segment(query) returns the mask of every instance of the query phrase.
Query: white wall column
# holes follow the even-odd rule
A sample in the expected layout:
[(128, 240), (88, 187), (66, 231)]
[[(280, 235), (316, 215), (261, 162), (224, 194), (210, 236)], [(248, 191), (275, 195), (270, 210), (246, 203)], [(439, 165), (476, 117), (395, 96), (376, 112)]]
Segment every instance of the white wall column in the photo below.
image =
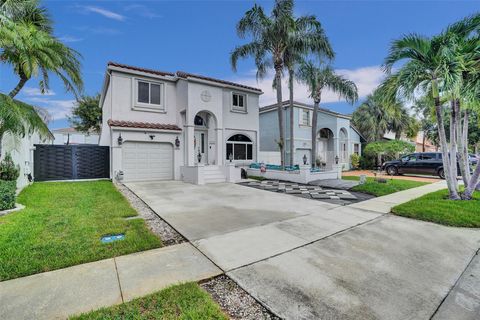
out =
[(225, 162), (224, 147), (225, 143), (223, 137), (224, 137), (223, 132), (223, 128), (217, 128), (215, 129), (216, 139), (216, 164), (219, 165), (223, 165)]
[(185, 145), (186, 155), (186, 165), (189, 166), (194, 166), (195, 164), (194, 139), (194, 126), (192, 125), (185, 125), (186, 133)]
[(334, 143), (333, 144), (334, 149), (333, 152), (333, 163), (331, 164), (335, 165), (335, 158), (338, 156), (340, 163), (340, 139), (338, 137), (334, 137), (333, 140)]

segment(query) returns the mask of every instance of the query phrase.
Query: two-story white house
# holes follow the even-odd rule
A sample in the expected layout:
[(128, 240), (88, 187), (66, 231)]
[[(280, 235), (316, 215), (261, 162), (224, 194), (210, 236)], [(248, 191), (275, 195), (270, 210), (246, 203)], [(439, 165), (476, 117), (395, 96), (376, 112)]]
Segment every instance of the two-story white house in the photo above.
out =
[(259, 96), (263, 92), (259, 89), (231, 82), (179, 71), (173, 73), (141, 68), (110, 62), (107, 67), (100, 103), (103, 111), (103, 120), (99, 144), (105, 146), (110, 146), (111, 151), (110, 162), (111, 178), (125, 181), (156, 180), (180, 180), (201, 184), (211, 182), (232, 181), (239, 177), (239, 167), (256, 161), (259, 150)]

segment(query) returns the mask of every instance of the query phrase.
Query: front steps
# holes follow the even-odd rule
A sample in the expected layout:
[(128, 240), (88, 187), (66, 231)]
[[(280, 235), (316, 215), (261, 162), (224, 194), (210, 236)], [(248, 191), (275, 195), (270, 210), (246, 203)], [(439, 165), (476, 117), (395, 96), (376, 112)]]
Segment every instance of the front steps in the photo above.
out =
[(204, 182), (205, 184), (216, 183), (226, 182), (226, 177), (225, 177), (223, 169), (221, 167), (213, 165), (206, 165), (204, 168)]

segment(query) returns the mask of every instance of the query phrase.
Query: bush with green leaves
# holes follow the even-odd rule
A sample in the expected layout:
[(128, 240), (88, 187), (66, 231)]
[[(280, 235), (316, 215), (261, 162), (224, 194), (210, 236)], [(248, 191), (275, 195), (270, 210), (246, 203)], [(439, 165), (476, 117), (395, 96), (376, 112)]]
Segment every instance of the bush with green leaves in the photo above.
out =
[(15, 207), (16, 195), (16, 182), (14, 181), (8, 181), (0, 180), (0, 211), (3, 210), (13, 209)]
[(9, 181), (15, 181), (19, 178), (20, 171), (19, 167), (15, 165), (10, 154), (7, 153), (2, 161), (0, 161), (0, 180)]
[(352, 167), (355, 169), (359, 168), (360, 162), (360, 158), (359, 154), (355, 153), (353, 153), (352, 155), (351, 153), (350, 159)]

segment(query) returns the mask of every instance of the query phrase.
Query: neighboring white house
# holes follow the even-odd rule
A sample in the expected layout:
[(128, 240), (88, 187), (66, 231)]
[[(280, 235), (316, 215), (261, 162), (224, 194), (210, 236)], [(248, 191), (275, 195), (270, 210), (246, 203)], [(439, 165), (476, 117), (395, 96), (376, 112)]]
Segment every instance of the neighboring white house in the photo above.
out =
[[(332, 167), (338, 157), (339, 164), (345, 169), (350, 169), (350, 156), (354, 153), (361, 155), (361, 144), (364, 140), (358, 131), (352, 125), (350, 116), (338, 113), (321, 107), (318, 112), (317, 137), (317, 152), (316, 159), (324, 163), (327, 169)], [(280, 158), (280, 154), (277, 142), (279, 133), (278, 126), (278, 117), (277, 104), (260, 107), (260, 150), (259, 161), (274, 164), (279, 164)], [(308, 104), (294, 102), (294, 164), (303, 164), (303, 159), (306, 155), (307, 163), (311, 163), (311, 136), (313, 112), (313, 106)], [(288, 100), (283, 102), (285, 138), (285, 148), (284, 148), (286, 163), (288, 166), (291, 139), (290, 136), (290, 109)]]
[(98, 144), (99, 140), (99, 135), (94, 133), (89, 134), (77, 131), (75, 128), (62, 128), (58, 129), (51, 130), (54, 136), (54, 140), (53, 144), (57, 145), (76, 144)]
[(238, 177), (240, 169), (234, 169), (232, 165), (243, 166), (257, 160), (258, 149), (259, 101), (261, 90), (236, 83), (178, 71), (173, 73), (135, 67), (109, 62), (107, 68), (104, 85), (101, 94), (100, 105), (103, 112), (103, 120), (99, 144), (111, 147), (111, 178), (127, 181), (150, 180), (182, 180), (199, 184), (220, 181), (231, 181)]

